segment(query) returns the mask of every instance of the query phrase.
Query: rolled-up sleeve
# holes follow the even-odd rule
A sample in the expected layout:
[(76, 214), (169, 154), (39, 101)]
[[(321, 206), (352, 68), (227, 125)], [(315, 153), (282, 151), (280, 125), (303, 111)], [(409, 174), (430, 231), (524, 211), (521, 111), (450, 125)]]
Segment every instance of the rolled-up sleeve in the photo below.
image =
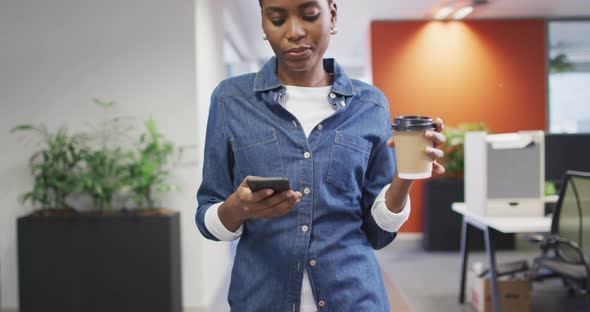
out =
[(404, 206), (400, 212), (396, 213), (389, 210), (386, 204), (386, 193), (389, 188), (390, 184), (385, 186), (375, 200), (371, 210), (376, 223), (381, 228), (386, 231), (391, 232), (397, 232), (401, 227), (408, 219), (410, 215), (411, 209), (411, 204), (409, 194), (407, 197), (406, 202)]
[(240, 237), (243, 231), (243, 225), (238, 228), (235, 232), (228, 230), (223, 224), (218, 214), (218, 210), (222, 203), (217, 203), (210, 206), (205, 214), (205, 225), (208, 231), (220, 241), (229, 241), (234, 240)]

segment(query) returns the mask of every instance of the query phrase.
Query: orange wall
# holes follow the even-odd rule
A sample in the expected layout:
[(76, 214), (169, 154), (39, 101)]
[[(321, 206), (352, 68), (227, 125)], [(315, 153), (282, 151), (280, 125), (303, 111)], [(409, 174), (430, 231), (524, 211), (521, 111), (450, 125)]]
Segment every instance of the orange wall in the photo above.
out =
[[(446, 125), (455, 126), (462, 122), (484, 122), (492, 132), (509, 132), (521, 130), (546, 129), (545, 25), (543, 20), (487, 20), (479, 21), (427, 22), (422, 21), (376, 22), (371, 23), (371, 40), (373, 83), (382, 90), (390, 102), (392, 116), (414, 114), (442, 117)], [(413, 185), (411, 193), (412, 205), (412, 216), (401, 230), (405, 232), (422, 232), (422, 183), (418, 182)]]

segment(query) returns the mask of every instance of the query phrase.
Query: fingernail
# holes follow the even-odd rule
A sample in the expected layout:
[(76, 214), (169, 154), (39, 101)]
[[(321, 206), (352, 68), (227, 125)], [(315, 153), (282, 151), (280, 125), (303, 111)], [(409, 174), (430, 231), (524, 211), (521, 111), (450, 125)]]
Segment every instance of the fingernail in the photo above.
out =
[(286, 196), (288, 197), (286, 198), (290, 198), (294, 196), (293, 192), (292, 191), (288, 191), (290, 192), (287, 192)]
[(266, 195), (270, 195), (273, 194), (274, 191), (271, 189), (270, 189), (266, 191)]
[(427, 147), (426, 150), (427, 153), (429, 153), (433, 152), (433, 148), (429, 147)]
[(296, 199), (295, 202), (295, 204), (298, 204), (300, 201), (300, 199)]
[(426, 131), (425, 135), (427, 138), (431, 138), (433, 135), (434, 134), (430, 131)]

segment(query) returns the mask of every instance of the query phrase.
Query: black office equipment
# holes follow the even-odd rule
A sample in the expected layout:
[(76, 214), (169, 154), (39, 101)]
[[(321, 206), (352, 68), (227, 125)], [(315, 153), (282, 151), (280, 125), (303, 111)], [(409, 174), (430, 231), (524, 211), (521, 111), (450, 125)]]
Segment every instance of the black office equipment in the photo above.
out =
[(561, 184), (567, 170), (572, 170), (590, 172), (590, 133), (579, 134), (545, 133), (545, 180)]

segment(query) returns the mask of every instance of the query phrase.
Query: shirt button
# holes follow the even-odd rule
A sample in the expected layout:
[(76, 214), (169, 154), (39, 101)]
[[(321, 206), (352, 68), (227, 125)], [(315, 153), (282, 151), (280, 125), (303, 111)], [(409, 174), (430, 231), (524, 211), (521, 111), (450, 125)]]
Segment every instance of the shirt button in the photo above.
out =
[(301, 228), (301, 229), (303, 232), (307, 232), (308, 230), (308, 226), (307, 225), (303, 225)]
[(305, 156), (303, 157), (307, 159), (310, 158), (311, 154), (309, 152), (305, 152), (303, 156)]
[(345, 107), (346, 105), (345, 101), (341, 101), (341, 103), (340, 103), (342, 107)]
[(333, 99), (337, 96), (333, 93), (330, 93), (329, 96), (329, 97)]
[(306, 195), (310, 194), (311, 190), (307, 187), (305, 187), (304, 190), (304, 194)]
[(315, 267), (317, 263), (315, 259), (313, 259), (309, 261), (310, 266), (314, 267), (314, 265)]
[(319, 304), (320, 307), (324, 307), (325, 305), (325, 301), (323, 300), (319, 300), (318, 304)]
[(322, 124), (318, 124), (317, 128), (318, 130), (322, 130), (323, 129), (323, 125)]

